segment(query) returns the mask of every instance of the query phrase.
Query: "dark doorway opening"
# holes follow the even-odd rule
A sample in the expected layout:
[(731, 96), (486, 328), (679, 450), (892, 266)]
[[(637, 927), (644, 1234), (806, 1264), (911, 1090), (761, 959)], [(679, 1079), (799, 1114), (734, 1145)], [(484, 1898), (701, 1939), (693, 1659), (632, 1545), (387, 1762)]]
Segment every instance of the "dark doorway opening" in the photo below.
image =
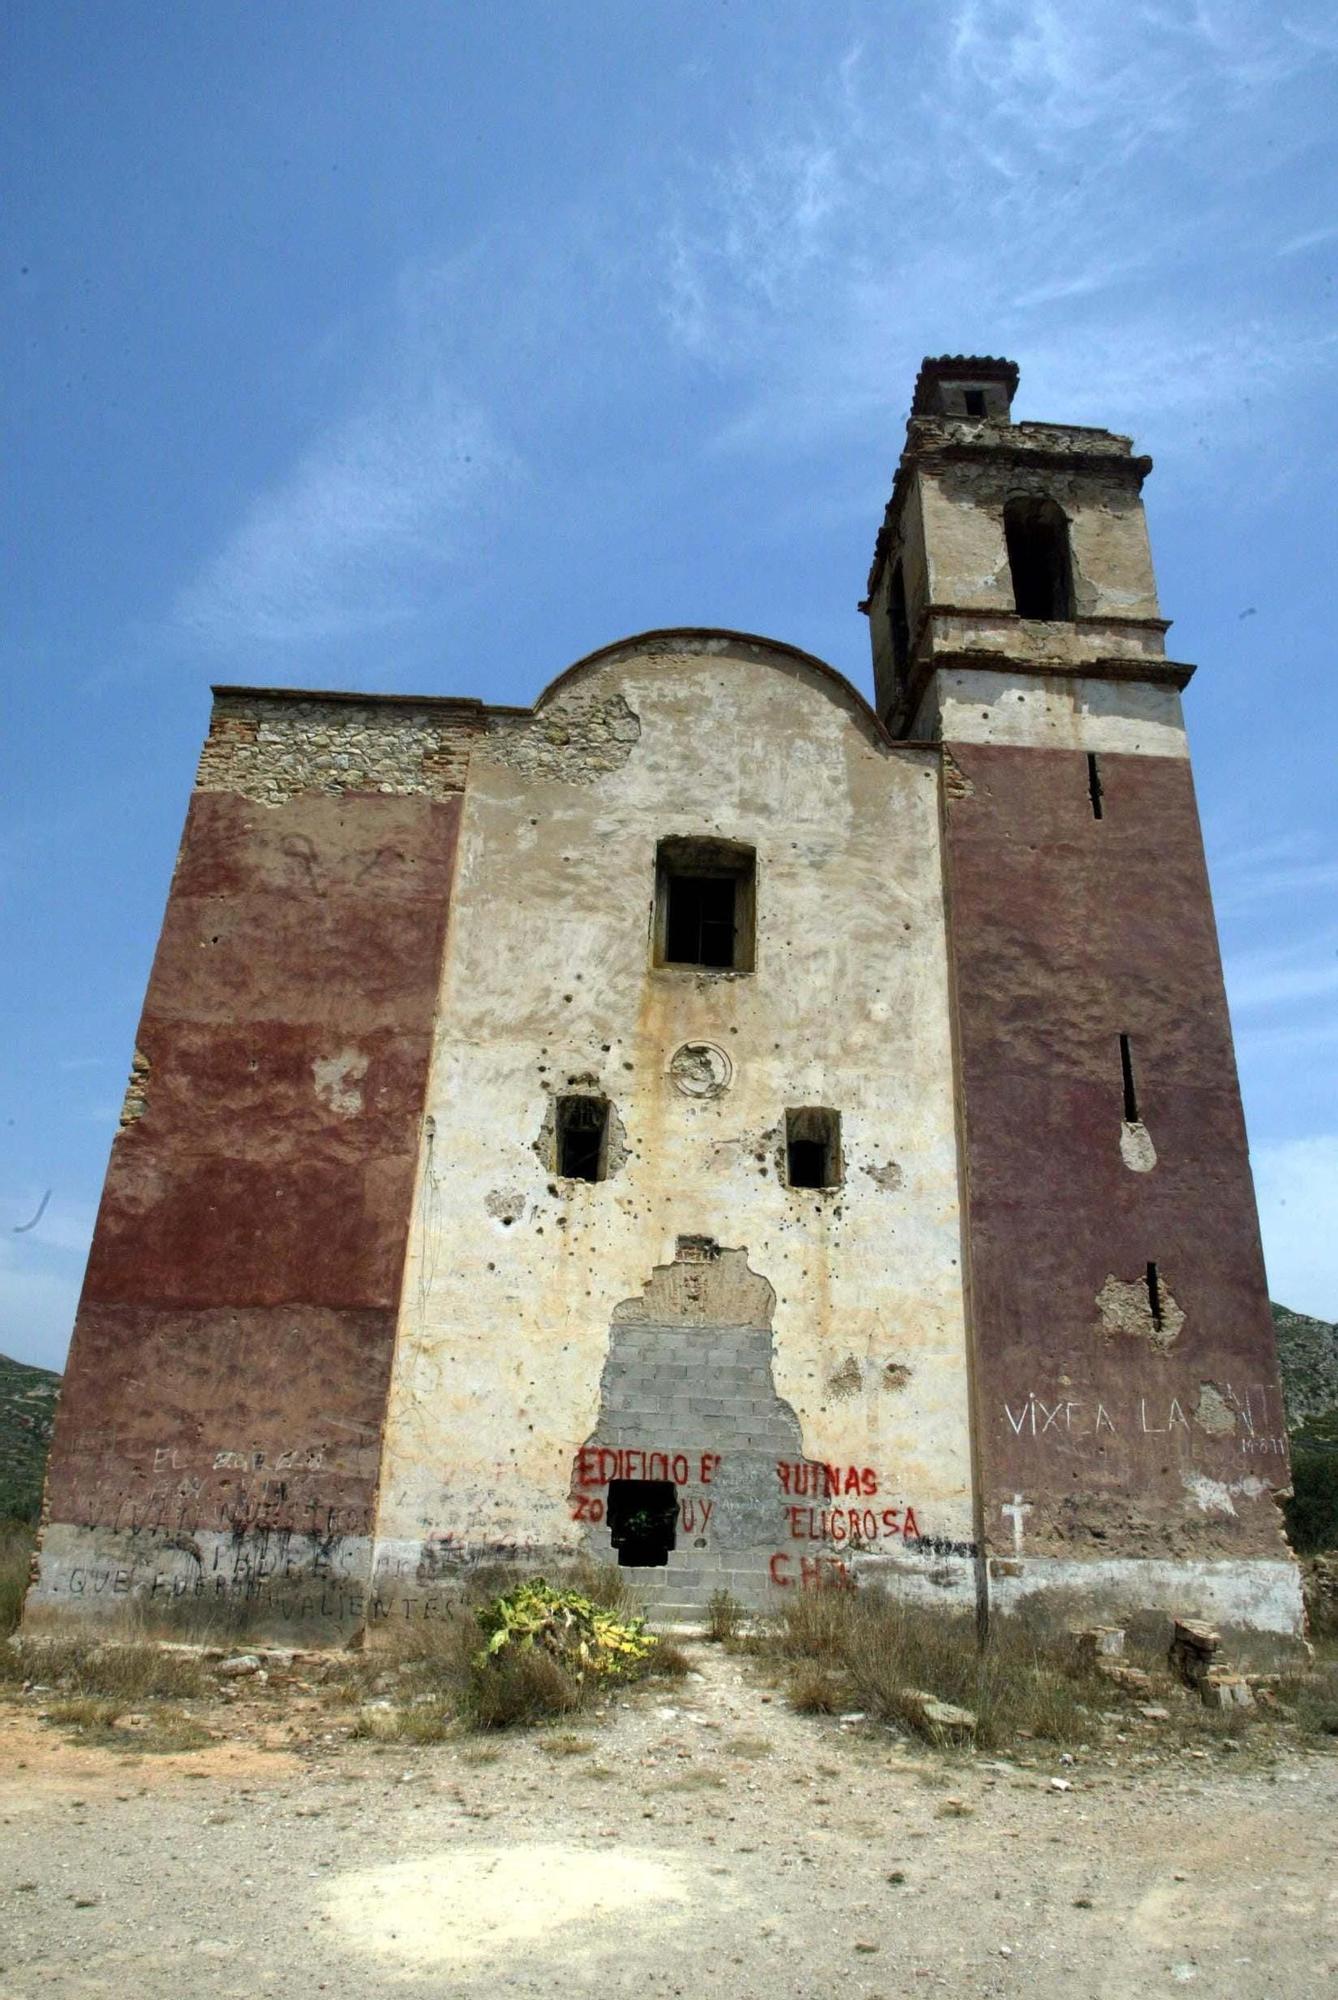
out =
[(607, 1498), (607, 1521), (620, 1566), (644, 1567), (665, 1566), (676, 1541), (678, 1498), (676, 1486), (670, 1481), (614, 1480), (609, 1483)]

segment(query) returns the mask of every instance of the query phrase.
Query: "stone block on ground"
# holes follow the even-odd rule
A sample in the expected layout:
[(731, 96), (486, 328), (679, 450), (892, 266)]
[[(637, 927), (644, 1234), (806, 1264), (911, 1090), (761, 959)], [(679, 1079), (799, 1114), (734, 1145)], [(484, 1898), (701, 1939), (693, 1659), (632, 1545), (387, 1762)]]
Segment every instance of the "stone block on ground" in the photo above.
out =
[(1150, 1691), (1152, 1683), (1150, 1674), (1145, 1670), (1117, 1661), (1097, 1659), (1094, 1663), (1099, 1674), (1112, 1684), (1129, 1693), (1144, 1693)]
[(903, 1689), (901, 1693), (901, 1701), (906, 1711), (928, 1734), (944, 1741), (970, 1742), (974, 1740), (978, 1720), (972, 1711), (943, 1701), (925, 1690)]
[(1244, 1676), (1225, 1672), (1219, 1669), (1209, 1671), (1199, 1683), (1199, 1695), (1205, 1706), (1221, 1709), (1246, 1708), (1254, 1705), (1254, 1696)]
[(1220, 1647), (1220, 1637), (1217, 1631), (1203, 1620), (1175, 1619), (1168, 1657), (1168, 1663), (1172, 1672), (1188, 1687), (1197, 1688), (1209, 1670)]
[(1095, 1626), (1089, 1628), (1076, 1630), (1073, 1635), (1076, 1652), (1080, 1662), (1089, 1665), (1120, 1658), (1125, 1651), (1125, 1632), (1123, 1628), (1112, 1626)]

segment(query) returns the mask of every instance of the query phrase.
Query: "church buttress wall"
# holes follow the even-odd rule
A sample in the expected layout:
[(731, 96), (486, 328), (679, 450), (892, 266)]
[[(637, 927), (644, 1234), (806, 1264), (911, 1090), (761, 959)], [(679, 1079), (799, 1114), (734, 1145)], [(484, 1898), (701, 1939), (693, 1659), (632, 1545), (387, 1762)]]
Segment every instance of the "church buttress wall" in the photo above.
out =
[(364, 1624), (384, 1410), (455, 850), (469, 705), (417, 705), (306, 701), (256, 693), (242, 702), (221, 698), (190, 808), (138, 1034), (131, 1090), (108, 1168), (49, 1465), (38, 1580), (28, 1598), (28, 1622), (110, 1617), (133, 1601), (153, 1628), (199, 1622), (337, 1641)]

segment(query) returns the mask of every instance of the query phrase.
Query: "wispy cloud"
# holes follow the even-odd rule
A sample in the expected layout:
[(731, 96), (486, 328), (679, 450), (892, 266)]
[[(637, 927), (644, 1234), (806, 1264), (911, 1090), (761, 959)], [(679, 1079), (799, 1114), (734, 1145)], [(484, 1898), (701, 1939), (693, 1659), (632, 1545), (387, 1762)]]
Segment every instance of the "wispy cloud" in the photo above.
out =
[(1310, 903), (1338, 890), (1338, 859), (1315, 833), (1303, 831), (1253, 847), (1230, 850), (1214, 867), (1215, 898), (1219, 917), (1229, 917), (1264, 906), (1277, 906), (1281, 901), (1294, 907), (1298, 900)]
[(1278, 247), (1276, 254), (1279, 259), (1292, 257), (1334, 241), (1338, 236), (1338, 223), (1310, 230), (1290, 239)]
[[(1226, 983), (1239, 1045), (1253, 1056), (1313, 1055), (1338, 1043), (1338, 929), (1329, 919), (1338, 889), (1338, 862), (1316, 834), (1304, 831), (1230, 850), (1213, 869), (1217, 916), (1223, 928)], [(1258, 943), (1262, 929), (1271, 941)]]
[(1333, 1225), (1338, 1212), (1338, 1134), (1323, 1134), (1255, 1148), (1252, 1157), (1271, 1296), (1294, 1309), (1329, 1320), (1338, 1319), (1338, 1234)]
[(1233, 1012), (1242, 1015), (1254, 1010), (1274, 1010), (1291, 1003), (1338, 996), (1338, 944), (1331, 942), (1317, 949), (1327, 949), (1328, 963), (1316, 962), (1317, 945), (1308, 940), (1298, 945), (1236, 958), (1228, 963), (1228, 984)]
[(418, 611), (452, 566), (475, 549), (520, 471), (519, 461), (487, 409), (452, 383), (447, 359), (404, 299), (395, 339), (360, 399), (313, 439), (296, 464), (255, 500), (220, 552), (182, 592), (174, 609), (177, 626), (214, 649), (302, 648), (391, 627)]
[[(1166, 0), (1119, 9), (1087, 0), (959, 0), (910, 52), (908, 69), (890, 83), (886, 47), (851, 48), (796, 112), (792, 104), (764, 105), (731, 160), (713, 161), (667, 228), (666, 312), (672, 333), (693, 356), (739, 378), (739, 409), (722, 442), (787, 447), (860, 423), (902, 391), (920, 354), (939, 346), (1021, 350), (1036, 398), (1075, 419), (1139, 426), (1195, 421), (1211, 406), (1219, 430), (1232, 422), (1220, 392), (1224, 374), (1247, 373), (1259, 395), (1332, 357), (1328, 325), (1298, 326), (1266, 303), (1255, 312), (1225, 311), (1213, 296), (1211, 261), (1230, 246), (1256, 259), (1250, 193), (1308, 133), (1296, 83), (1331, 58), (1321, 43), (1242, 0)], [(1193, 182), (1193, 202), (1167, 200), (1167, 187)], [(1267, 128), (1269, 146), (1241, 142)]]
[[(0, 1354), (58, 1369), (62, 1368), (73, 1323), (94, 1220), (93, 1206), (56, 1197), (42, 1206), (43, 1190), (32, 1185), (16, 1189), (0, 1190)], [(31, 1230), (24, 1226), (40, 1208), (40, 1219)]]

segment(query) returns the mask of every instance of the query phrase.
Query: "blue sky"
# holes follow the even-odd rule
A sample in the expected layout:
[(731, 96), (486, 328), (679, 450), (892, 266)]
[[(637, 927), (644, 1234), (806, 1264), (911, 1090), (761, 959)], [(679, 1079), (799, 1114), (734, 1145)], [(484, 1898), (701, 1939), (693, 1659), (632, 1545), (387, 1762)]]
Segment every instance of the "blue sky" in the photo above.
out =
[(1337, 26), (1329, 0), (997, 0), (386, 0), (184, 5), (24, 0), (10, 9), (3, 131), (6, 463), (15, 533), (3, 643), (7, 749), (0, 828), (7, 1003), (0, 1172), (0, 1350), (60, 1365), (213, 680), (457, 693), (525, 703), (572, 658), (627, 632), (682, 622), (760, 630), (815, 651), (868, 689), (866, 626), (856, 611), (920, 356), (945, 350), (1009, 353), (1023, 367), (1017, 414), (1128, 429), (1157, 462), (1146, 496), (1172, 652), (1201, 664), (1187, 703), (1275, 1298), (1338, 1317), (1338, 712), (1333, 655)]

